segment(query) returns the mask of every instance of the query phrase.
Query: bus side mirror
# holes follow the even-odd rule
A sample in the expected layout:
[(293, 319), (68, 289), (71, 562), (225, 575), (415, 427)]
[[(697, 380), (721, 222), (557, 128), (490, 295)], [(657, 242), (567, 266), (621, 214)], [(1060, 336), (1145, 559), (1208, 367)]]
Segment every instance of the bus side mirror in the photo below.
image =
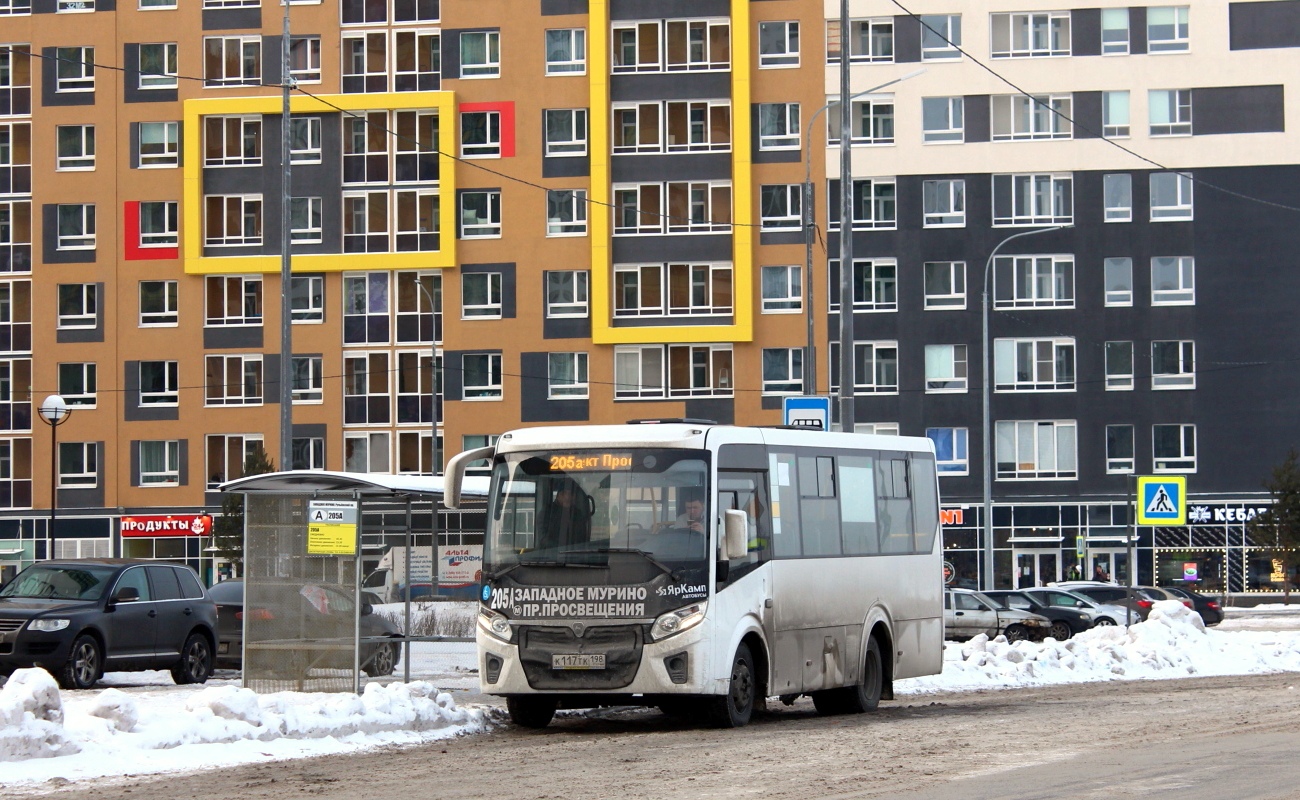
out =
[(490, 446), (461, 452), (448, 461), (444, 475), (444, 490), (443, 503), (448, 508), (455, 509), (461, 506), (461, 489), (466, 470), (470, 464), (476, 461), (486, 459), (491, 461), (495, 453), (495, 446)]
[(728, 560), (744, 558), (748, 552), (748, 524), (747, 515), (743, 510), (725, 510), (724, 519), (725, 543), (725, 553)]

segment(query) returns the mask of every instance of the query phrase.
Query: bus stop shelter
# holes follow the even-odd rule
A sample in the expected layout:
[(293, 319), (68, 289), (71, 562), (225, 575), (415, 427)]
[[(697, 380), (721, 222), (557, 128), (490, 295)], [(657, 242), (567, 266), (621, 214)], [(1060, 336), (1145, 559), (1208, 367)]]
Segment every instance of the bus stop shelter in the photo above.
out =
[[(406, 591), (401, 636), (376, 635), (377, 626), (365, 618), (375, 611), (362, 597), (363, 553), (367, 547), (404, 547), (405, 586), (411, 587), (412, 550), (420, 540), (438, 544), (438, 522), (444, 485), (442, 476), (398, 475), (312, 471), (288, 471), (249, 476), (222, 485), (221, 491), (244, 493), (242, 648), (242, 685), (260, 692), (291, 691), (360, 691), (367, 668), (373, 669), (382, 648), (401, 648), (404, 680), (410, 681), (411, 642), (449, 639), (435, 636), (412, 637), (411, 591)], [(486, 501), (488, 478), (466, 478), (463, 496)]]

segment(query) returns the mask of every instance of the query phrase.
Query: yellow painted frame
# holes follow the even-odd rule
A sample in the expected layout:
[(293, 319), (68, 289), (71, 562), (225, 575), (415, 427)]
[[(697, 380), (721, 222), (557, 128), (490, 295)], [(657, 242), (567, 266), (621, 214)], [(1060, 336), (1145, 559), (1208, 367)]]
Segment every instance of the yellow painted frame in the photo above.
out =
[(590, 214), (592, 342), (598, 344), (684, 343), (697, 342), (747, 342), (753, 340), (754, 223), (752, 190), (751, 103), (751, 42), (749, 0), (731, 0), (731, 26), (733, 257), (733, 324), (724, 326), (700, 325), (641, 327), (612, 327), (611, 306), (612, 250), (611, 246), (610, 81), (610, 35), (609, 0), (594, 0), (590, 3), (588, 63), (590, 106), (589, 142), (590, 164), (590, 190), (594, 206)]
[[(450, 154), (456, 152), (456, 120), (454, 91), (324, 95), (319, 98), (302, 95), (291, 96), (291, 113), (339, 113), (339, 109), (354, 111), (436, 109), (439, 114), (439, 177), (441, 248), (438, 252), (294, 254), (293, 272), (339, 272), (347, 270), (381, 270), (447, 268), (456, 266), (456, 217), (455, 160)], [(280, 255), (204, 256), (202, 241), (202, 120), (204, 116), (247, 114), (280, 115), (283, 100), (277, 96), (191, 99), (183, 102), (183, 145), (182, 254), (186, 274), (277, 273), (280, 269)]]

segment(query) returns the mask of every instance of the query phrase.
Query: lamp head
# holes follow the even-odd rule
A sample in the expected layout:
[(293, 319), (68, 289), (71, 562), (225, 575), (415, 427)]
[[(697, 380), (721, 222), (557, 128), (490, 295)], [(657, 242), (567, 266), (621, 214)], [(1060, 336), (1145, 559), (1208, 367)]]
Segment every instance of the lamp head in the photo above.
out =
[(39, 412), (46, 422), (56, 425), (63, 421), (72, 411), (64, 399), (59, 394), (53, 394), (44, 399), (40, 407)]

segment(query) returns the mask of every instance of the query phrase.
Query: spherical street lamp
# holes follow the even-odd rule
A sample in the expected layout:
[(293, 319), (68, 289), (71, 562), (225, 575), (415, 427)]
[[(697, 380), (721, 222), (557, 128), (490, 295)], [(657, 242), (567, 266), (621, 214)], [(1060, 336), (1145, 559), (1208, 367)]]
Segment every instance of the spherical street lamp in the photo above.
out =
[(53, 393), (44, 400), (38, 410), (42, 421), (51, 427), (51, 466), (50, 470), (51, 486), (51, 499), (48, 537), (52, 543), (55, 538), (54, 530), (57, 505), (57, 466), (58, 462), (57, 443), (57, 427), (67, 421), (70, 417), (72, 410), (61, 396)]

